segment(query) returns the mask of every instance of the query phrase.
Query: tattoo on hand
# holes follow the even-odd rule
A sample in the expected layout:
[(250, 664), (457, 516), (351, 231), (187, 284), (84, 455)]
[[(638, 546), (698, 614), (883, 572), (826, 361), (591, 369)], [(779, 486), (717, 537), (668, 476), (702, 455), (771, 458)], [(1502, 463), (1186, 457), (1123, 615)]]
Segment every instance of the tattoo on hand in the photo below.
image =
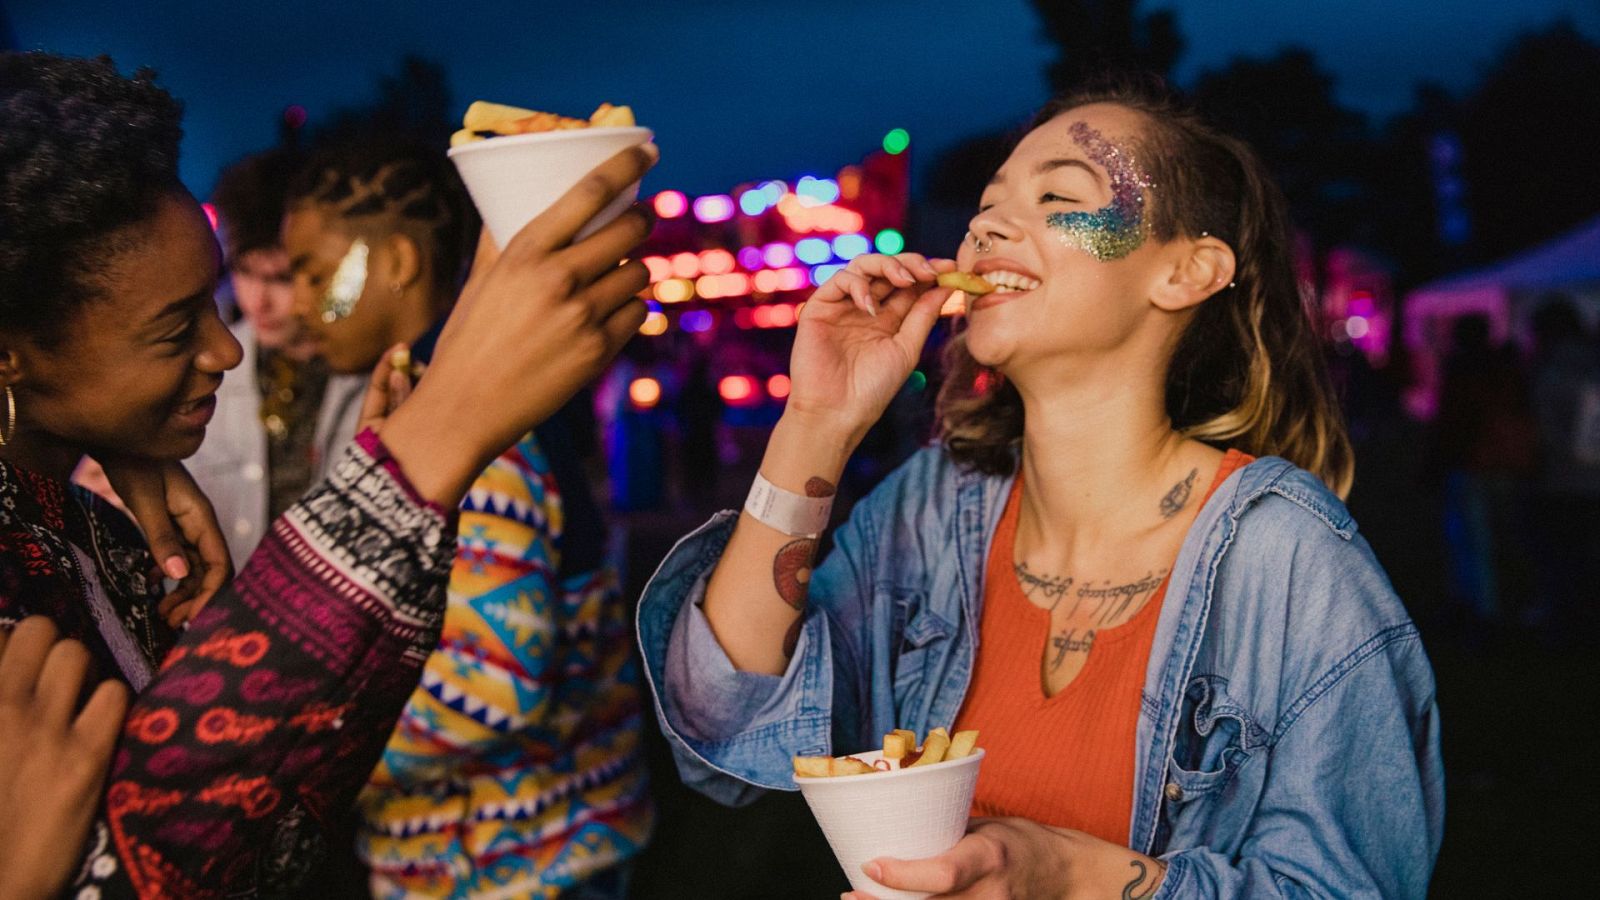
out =
[(1037, 592), (1052, 600), (1052, 610), (1073, 584), (1073, 579), (1069, 577), (1058, 577), (1033, 573), (1025, 561), (1014, 564), (1014, 570), (1025, 594), (1031, 598)]
[(1069, 652), (1080, 652), (1087, 654), (1092, 648), (1095, 636), (1095, 630), (1086, 630), (1080, 638), (1076, 629), (1069, 629), (1051, 639), (1052, 644), (1056, 649), (1056, 653), (1050, 665), (1052, 671), (1058, 670)]
[[(1123, 887), (1122, 896), (1123, 900), (1144, 900), (1152, 895), (1159, 885), (1160, 877), (1165, 871), (1167, 865), (1159, 860), (1155, 861), (1157, 867), (1152, 878), (1151, 873), (1142, 860), (1132, 860), (1129, 865), (1137, 869), (1137, 873), (1132, 880)], [(1135, 889), (1144, 888), (1143, 893), (1135, 893)], [(1145, 883), (1147, 878), (1150, 878), (1149, 884)]]
[(1170, 519), (1187, 506), (1192, 494), (1193, 485), (1198, 473), (1198, 469), (1192, 469), (1186, 478), (1174, 486), (1163, 498), (1160, 503), (1160, 513), (1163, 519)]
[(803, 610), (806, 603), (814, 558), (818, 545), (817, 539), (803, 538), (784, 545), (778, 552), (774, 562), (774, 585), (780, 597), (796, 610)]
[(805, 485), (805, 493), (807, 497), (817, 499), (832, 497), (836, 495), (836, 486), (825, 479), (818, 477), (811, 477)]

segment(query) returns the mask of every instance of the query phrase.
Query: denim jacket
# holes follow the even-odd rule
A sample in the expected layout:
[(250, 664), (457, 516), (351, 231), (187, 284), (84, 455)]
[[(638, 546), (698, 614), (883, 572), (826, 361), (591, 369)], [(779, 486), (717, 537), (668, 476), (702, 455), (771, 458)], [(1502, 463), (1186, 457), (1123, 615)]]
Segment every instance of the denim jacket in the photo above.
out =
[[(1136, 737), (1131, 847), (1169, 863), (1158, 897), (1423, 897), (1441, 841), (1445, 793), (1434, 679), (1417, 631), (1343, 504), (1313, 477), (1282, 459), (1262, 458), (1229, 477), (1200, 511), (1177, 556), (1150, 655)], [(924, 730), (955, 721), (974, 669), (986, 560), (1012, 480), (962, 470), (938, 447), (919, 452), (858, 504), (811, 580), (809, 608), (793, 660), (782, 677), (735, 671), (710, 631), (698, 604), (737, 519), (727, 511), (679, 542), (647, 586), (638, 611), (640, 641), (659, 716), (685, 783), (726, 804), (748, 803), (764, 789), (793, 790), (791, 755), (859, 751), (895, 727)]]

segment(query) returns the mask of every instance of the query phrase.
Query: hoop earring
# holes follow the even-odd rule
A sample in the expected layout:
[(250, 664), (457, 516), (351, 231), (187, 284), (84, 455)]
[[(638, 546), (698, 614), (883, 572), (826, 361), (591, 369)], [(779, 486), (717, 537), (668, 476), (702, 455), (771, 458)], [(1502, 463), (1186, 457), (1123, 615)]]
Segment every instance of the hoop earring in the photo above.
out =
[(16, 404), (12, 387), (6, 386), (5, 391), (7, 410), (7, 420), (6, 433), (0, 433), (0, 447), (5, 447), (16, 435)]

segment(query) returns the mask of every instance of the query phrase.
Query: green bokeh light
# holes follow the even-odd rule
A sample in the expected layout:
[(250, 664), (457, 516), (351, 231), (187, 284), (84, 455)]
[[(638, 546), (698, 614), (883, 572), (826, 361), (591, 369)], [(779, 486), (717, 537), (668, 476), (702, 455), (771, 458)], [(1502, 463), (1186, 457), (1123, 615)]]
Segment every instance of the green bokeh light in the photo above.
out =
[(887, 133), (883, 139), (882, 145), (884, 150), (891, 155), (897, 155), (905, 151), (909, 147), (910, 139), (909, 134), (905, 128), (895, 128)]
[(928, 380), (926, 374), (920, 370), (915, 370), (908, 379), (907, 385), (912, 392), (921, 392), (926, 388)]
[(877, 233), (874, 242), (877, 252), (890, 255), (897, 254), (903, 251), (905, 247), (905, 241), (903, 236), (897, 229), (887, 228)]

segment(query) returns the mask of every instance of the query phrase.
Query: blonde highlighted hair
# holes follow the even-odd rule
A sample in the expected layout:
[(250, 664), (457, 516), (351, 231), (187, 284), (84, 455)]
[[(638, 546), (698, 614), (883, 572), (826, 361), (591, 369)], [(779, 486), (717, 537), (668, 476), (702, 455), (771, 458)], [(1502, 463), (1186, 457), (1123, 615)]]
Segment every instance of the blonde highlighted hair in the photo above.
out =
[[(1159, 241), (1199, 237), (1204, 232), (1230, 245), (1236, 256), (1235, 287), (1225, 289), (1203, 302), (1177, 342), (1166, 375), (1166, 408), (1175, 428), (1183, 435), (1222, 448), (1237, 448), (1255, 456), (1280, 455), (1317, 476), (1342, 497), (1348, 494), (1354, 471), (1353, 453), (1318, 340), (1310, 303), (1300, 292), (1292, 258), (1292, 233), (1284, 197), (1251, 147), (1210, 127), (1156, 83), (1125, 81), (1079, 91), (1051, 102), (1034, 119), (1030, 131), (1075, 108), (1095, 103), (1112, 103), (1140, 113), (1148, 124), (1137, 147), (1153, 184), (1146, 210), (1151, 237)], [(993, 475), (1013, 472), (1024, 428), (1021, 395), (997, 373), (976, 363), (959, 334), (946, 349), (947, 378), (939, 396), (939, 437), (958, 463)]]

